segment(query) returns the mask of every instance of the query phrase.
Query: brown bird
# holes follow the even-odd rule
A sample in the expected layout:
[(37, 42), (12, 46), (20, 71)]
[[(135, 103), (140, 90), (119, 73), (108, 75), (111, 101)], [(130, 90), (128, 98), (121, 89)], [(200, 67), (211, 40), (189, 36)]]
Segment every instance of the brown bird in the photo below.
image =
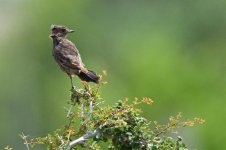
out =
[(52, 38), (53, 44), (53, 48), (52, 53), (56, 61), (60, 67), (64, 72), (66, 72), (70, 79), (72, 87), (73, 87), (73, 83), (72, 79), (73, 75), (77, 75), (82, 81), (91, 82), (93, 82), (97, 84), (99, 83), (99, 77), (95, 72), (85, 68), (78, 50), (74, 44), (74, 43), (65, 38), (68, 33), (71, 33), (75, 31), (71, 30), (64, 26), (60, 25), (51, 25), (51, 33), (50, 37)]

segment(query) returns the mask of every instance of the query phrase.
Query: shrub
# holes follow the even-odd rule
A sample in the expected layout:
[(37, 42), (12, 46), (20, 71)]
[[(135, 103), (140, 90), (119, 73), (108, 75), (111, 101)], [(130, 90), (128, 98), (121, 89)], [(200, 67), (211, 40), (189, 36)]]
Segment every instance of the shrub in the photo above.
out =
[[(175, 116), (169, 117), (169, 122), (163, 126), (156, 121), (152, 121), (148, 120), (141, 115), (142, 110), (137, 107), (141, 104), (153, 105), (153, 101), (149, 98), (145, 97), (140, 99), (136, 98), (129, 103), (127, 98), (117, 101), (115, 105), (111, 106), (105, 106), (104, 101), (101, 97), (99, 92), (100, 86), (107, 83), (101, 80), (101, 83), (95, 87), (90, 88), (87, 83), (83, 83), (85, 89), (77, 89), (73, 88), (71, 91), (71, 98), (68, 102), (69, 107), (66, 112), (68, 120), (68, 123), (63, 127), (55, 131), (55, 132), (44, 137), (30, 138), (22, 134), (21, 136), (27, 149), (36, 145), (46, 145), (48, 150), (75, 150), (80, 148), (93, 149), (103, 149), (103, 143), (107, 143), (108, 149), (113, 150), (127, 149), (128, 150), (133, 149), (156, 150), (186, 150), (187, 147), (179, 136), (175, 139), (169, 136), (169, 133), (177, 133), (177, 127), (193, 126), (195, 124), (200, 124), (204, 123), (204, 119), (196, 118), (186, 121), (182, 121), (182, 116), (180, 112)], [(10, 148), (6, 146), (5, 150), (10, 150)], [(80, 121), (79, 125), (74, 123)]]

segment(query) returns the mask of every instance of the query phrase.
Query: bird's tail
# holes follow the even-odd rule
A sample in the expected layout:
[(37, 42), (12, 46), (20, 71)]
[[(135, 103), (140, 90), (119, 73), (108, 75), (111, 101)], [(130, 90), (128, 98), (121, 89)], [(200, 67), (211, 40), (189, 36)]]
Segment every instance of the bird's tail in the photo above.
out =
[(89, 82), (93, 82), (97, 84), (99, 83), (99, 78), (100, 78), (95, 72), (90, 70), (85, 70), (87, 71), (81, 71), (78, 75), (79, 78), (83, 81)]

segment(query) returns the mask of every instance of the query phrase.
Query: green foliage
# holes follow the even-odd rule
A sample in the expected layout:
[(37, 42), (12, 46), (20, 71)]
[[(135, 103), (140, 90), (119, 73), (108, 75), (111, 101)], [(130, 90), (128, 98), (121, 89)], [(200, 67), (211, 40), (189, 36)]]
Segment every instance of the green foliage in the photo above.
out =
[(11, 150), (13, 149), (8, 146), (7, 146), (3, 149), (6, 150)]
[[(145, 97), (141, 99), (135, 98), (130, 104), (127, 98), (120, 100), (113, 106), (105, 106), (104, 101), (99, 94), (100, 85), (107, 83), (103, 81), (94, 88), (90, 88), (87, 83), (83, 83), (85, 89), (71, 89), (71, 99), (68, 103), (70, 107), (67, 111), (68, 124), (61, 128), (56, 130), (53, 134), (48, 134), (47, 136), (27, 139), (27, 136), (20, 136), (24, 139), (24, 143), (27, 147), (31, 146), (32, 147), (36, 145), (46, 145), (48, 150), (74, 150), (80, 147), (90, 149), (102, 149), (101, 142), (106, 142), (108, 145), (108, 149), (113, 150), (124, 149), (165, 150), (184, 150), (188, 148), (183, 142), (182, 138), (178, 136), (175, 140), (169, 136), (169, 133), (177, 133), (177, 127), (192, 126), (196, 123), (200, 124), (204, 123), (204, 120), (199, 118), (194, 118), (193, 120), (181, 121), (182, 117), (181, 113), (179, 113), (175, 116), (171, 116), (168, 123), (166, 125), (162, 125), (155, 121), (150, 121), (140, 115), (142, 111), (136, 107), (141, 104), (152, 105), (153, 101), (149, 98)], [(76, 124), (79, 120), (80, 124)]]

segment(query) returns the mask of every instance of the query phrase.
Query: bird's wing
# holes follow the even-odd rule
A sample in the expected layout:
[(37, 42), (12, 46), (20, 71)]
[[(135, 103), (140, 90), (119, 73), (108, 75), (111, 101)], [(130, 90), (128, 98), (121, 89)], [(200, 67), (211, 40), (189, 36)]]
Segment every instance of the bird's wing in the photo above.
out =
[(59, 61), (60, 60), (63, 65), (68, 67), (72, 69), (78, 69), (82, 67), (83, 67), (82, 61), (78, 51), (74, 44), (70, 41), (66, 39), (64, 39), (60, 41), (58, 45), (59, 49), (60, 50), (55, 51), (56, 58), (57, 56)]

